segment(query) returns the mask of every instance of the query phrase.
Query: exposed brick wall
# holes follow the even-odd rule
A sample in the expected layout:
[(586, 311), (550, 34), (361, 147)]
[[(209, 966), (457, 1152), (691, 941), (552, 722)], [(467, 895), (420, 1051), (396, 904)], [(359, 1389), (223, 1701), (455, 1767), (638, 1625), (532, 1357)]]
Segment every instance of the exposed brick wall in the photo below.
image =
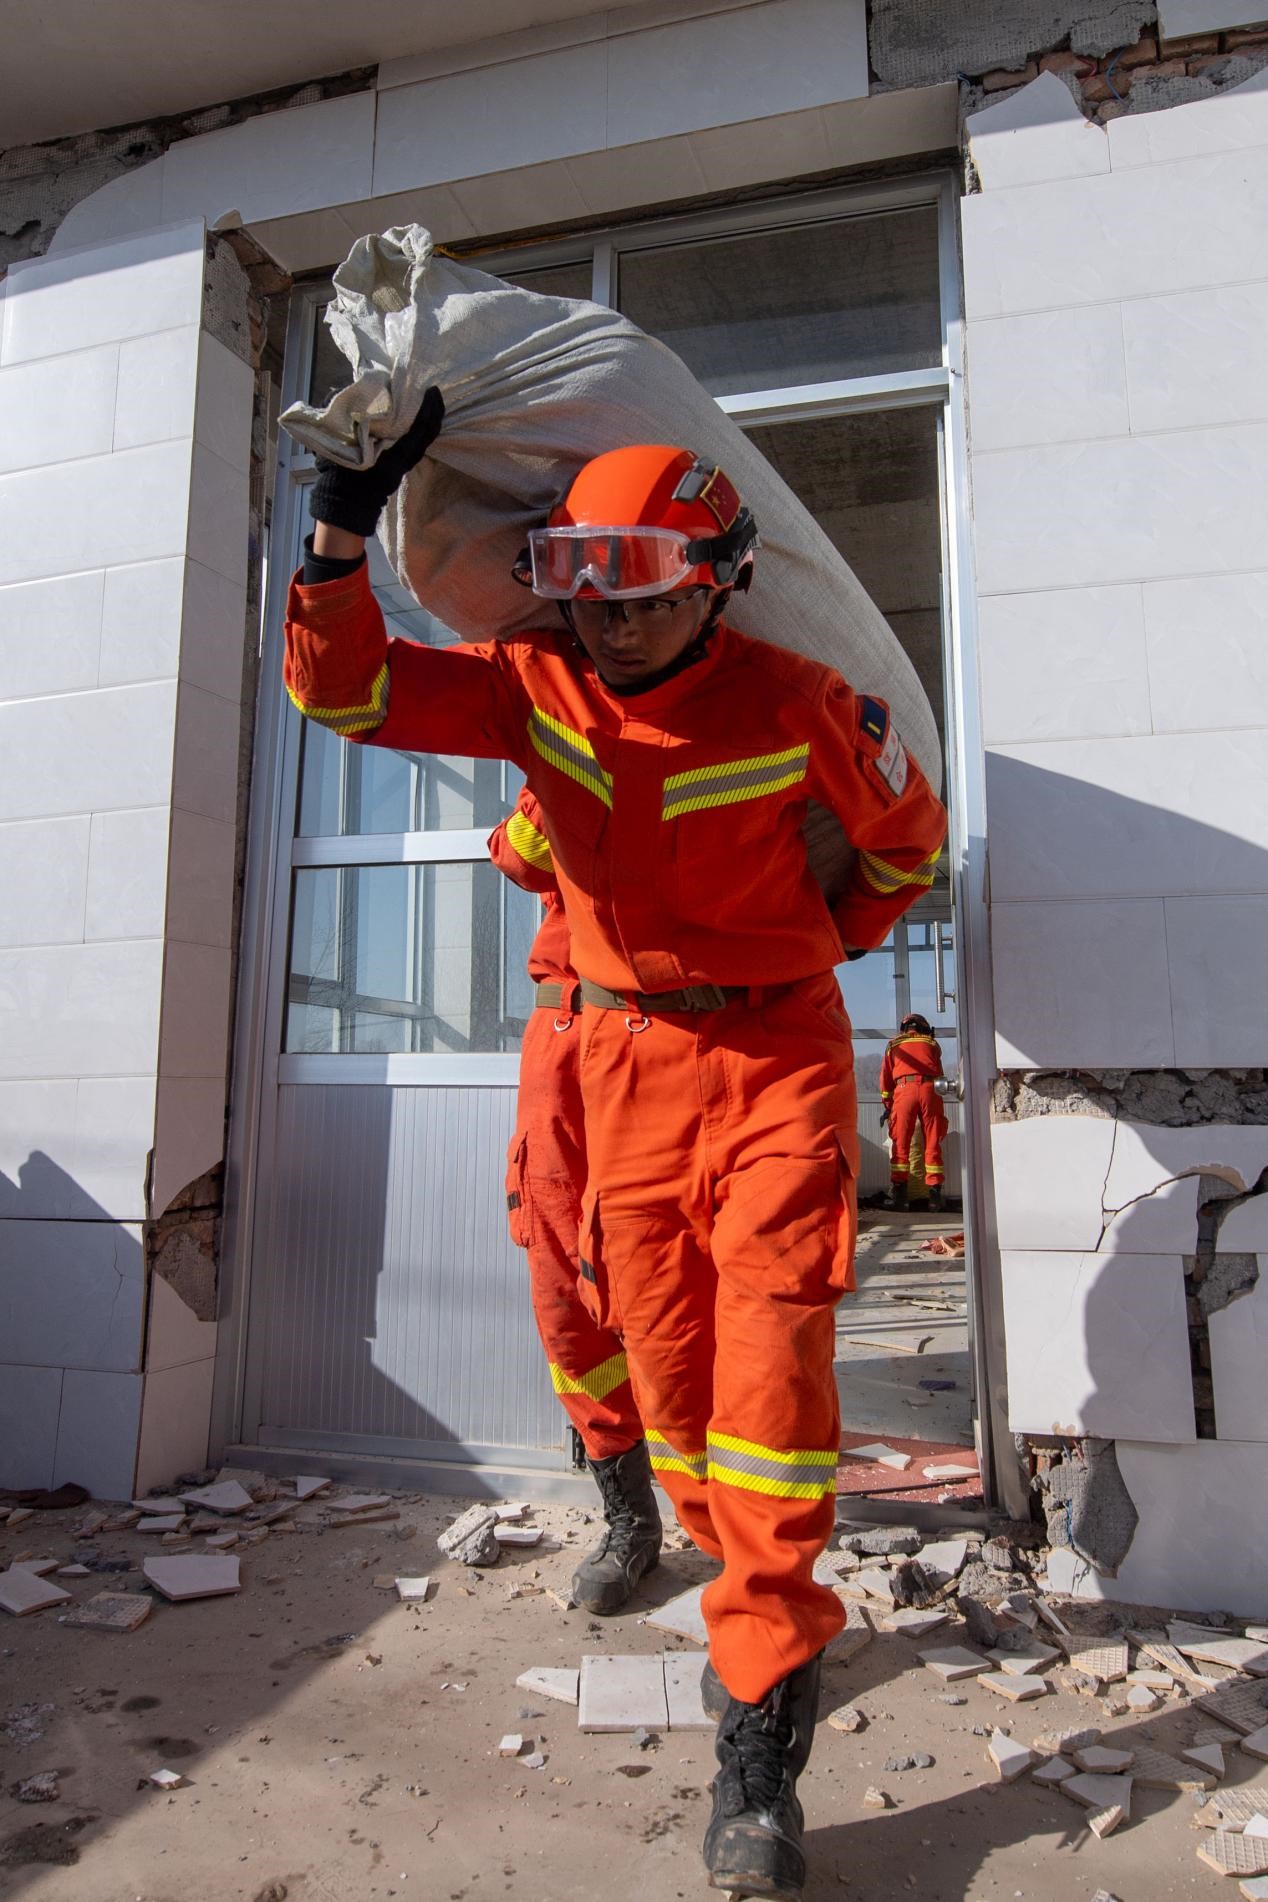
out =
[(1268, 63), (1268, 21), (1259, 25), (1168, 40), (1148, 31), (1134, 42), (1100, 57), (1074, 52), (1066, 45), (1037, 53), (1019, 66), (961, 74), (984, 94), (996, 94), (1028, 83), (1044, 70), (1061, 75), (1082, 103), (1087, 116), (1100, 124), (1128, 112), (1161, 109), (1213, 94), (1243, 80)]

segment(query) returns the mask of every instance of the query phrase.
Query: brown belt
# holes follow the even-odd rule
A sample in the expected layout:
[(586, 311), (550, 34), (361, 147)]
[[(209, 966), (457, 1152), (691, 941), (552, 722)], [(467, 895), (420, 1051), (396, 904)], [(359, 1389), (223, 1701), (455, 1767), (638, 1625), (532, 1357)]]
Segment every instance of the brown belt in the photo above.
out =
[(584, 1003), (600, 1008), (628, 1012), (636, 1008), (642, 1015), (671, 1013), (708, 1012), (722, 1009), (736, 1000), (761, 999), (765, 994), (763, 987), (701, 985), (660, 993), (621, 993), (603, 988), (582, 977), (578, 982)]
[(541, 981), (535, 985), (535, 1008), (556, 1010), (566, 1009), (570, 1014), (579, 1011), (581, 1003), (581, 985), (576, 981), (566, 986), (559, 982)]

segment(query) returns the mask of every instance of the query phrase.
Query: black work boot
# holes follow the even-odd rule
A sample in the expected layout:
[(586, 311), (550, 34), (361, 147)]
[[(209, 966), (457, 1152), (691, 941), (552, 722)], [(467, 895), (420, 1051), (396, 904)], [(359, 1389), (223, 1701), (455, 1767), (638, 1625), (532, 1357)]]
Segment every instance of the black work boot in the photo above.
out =
[(796, 1902), (802, 1895), (806, 1871), (803, 1843), (804, 1817), (794, 1786), (810, 1755), (818, 1704), (822, 1661), (821, 1653), (776, 1685), (758, 1705), (731, 1698), (719, 1724), (715, 1748), (720, 1767), (713, 1784), (713, 1813), (705, 1835), (704, 1856), (711, 1886), (739, 1897), (774, 1898), (779, 1902)]
[(944, 1207), (942, 1185), (930, 1184), (928, 1191), (928, 1207), (931, 1212), (942, 1212)]
[(889, 1206), (896, 1211), (906, 1209), (908, 1201), (908, 1185), (905, 1179), (896, 1179), (892, 1181), (889, 1202)]
[(663, 1531), (653, 1490), (651, 1469), (646, 1440), (640, 1440), (626, 1452), (588, 1463), (602, 1495), (607, 1530), (594, 1550), (582, 1561), (573, 1577), (572, 1592), (578, 1604), (592, 1613), (607, 1615), (619, 1611), (628, 1601), (639, 1579), (658, 1565)]
[(705, 1715), (717, 1722), (723, 1717), (729, 1701), (729, 1694), (710, 1661), (706, 1659), (701, 1680), (701, 1700)]

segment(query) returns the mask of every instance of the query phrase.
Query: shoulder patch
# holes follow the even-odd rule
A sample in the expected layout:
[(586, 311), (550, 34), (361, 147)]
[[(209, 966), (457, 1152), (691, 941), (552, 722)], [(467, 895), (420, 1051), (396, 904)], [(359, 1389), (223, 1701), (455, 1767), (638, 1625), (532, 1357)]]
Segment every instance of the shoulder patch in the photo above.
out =
[(896, 797), (901, 796), (905, 788), (908, 772), (908, 756), (896, 730), (891, 726), (881, 751), (873, 762), (876, 769)]
[(860, 709), (860, 723), (862, 732), (879, 746), (884, 742), (889, 723), (888, 711), (882, 702), (870, 697), (862, 696), (859, 703)]

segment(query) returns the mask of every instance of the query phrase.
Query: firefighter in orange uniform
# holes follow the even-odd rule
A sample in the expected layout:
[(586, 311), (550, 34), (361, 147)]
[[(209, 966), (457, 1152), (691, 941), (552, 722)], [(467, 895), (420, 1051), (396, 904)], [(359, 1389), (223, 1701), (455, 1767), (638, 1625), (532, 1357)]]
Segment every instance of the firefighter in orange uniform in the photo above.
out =
[(924, 1138), (924, 1169), (930, 1211), (942, 1211), (944, 1174), (942, 1144), (948, 1132), (948, 1121), (934, 1081), (943, 1077), (941, 1049), (926, 1018), (913, 1012), (902, 1020), (898, 1036), (887, 1043), (880, 1074), (880, 1091), (892, 1142), (891, 1177), (891, 1203), (896, 1209), (907, 1206), (911, 1142), (918, 1121)]
[(581, 1007), (578, 980), (570, 960), (570, 936), (539, 804), (525, 789), (513, 814), (494, 830), (488, 845), (494, 864), (519, 887), (542, 896), (545, 914), (527, 959), (536, 999), (521, 1046), (517, 1124), (508, 1159), (507, 1199), (511, 1239), (527, 1251), (532, 1305), (554, 1388), (583, 1443), (588, 1465), (603, 1498), (607, 1532), (573, 1575), (572, 1596), (589, 1611), (607, 1616), (627, 1604), (636, 1582), (659, 1562), (662, 1531), (643, 1426), (633, 1397), (626, 1354), (619, 1337), (596, 1323), (581, 1299), (578, 1282), (578, 1228), (586, 1174), (586, 1148), (579, 1066)]
[[(834, 968), (846, 951), (880, 945), (895, 918), (931, 883), (946, 819), (879, 700), (858, 695), (831, 669), (731, 629), (722, 617), (733, 586), (747, 584), (757, 530), (724, 474), (686, 449), (641, 445), (594, 457), (529, 541), (521, 573), (562, 622), (499, 641), (437, 649), (388, 638), (366, 576), (362, 542), (384, 500), (437, 432), (443, 408), (438, 398), (366, 473), (325, 466), (311, 496), (318, 531), (288, 601), (286, 685), (300, 711), (351, 738), (403, 749), (507, 758), (521, 765), (544, 813), (582, 991), (581, 1073), (589, 1167), (579, 1252), (583, 1289), (595, 1320), (623, 1338), (654, 1469), (696, 1545), (724, 1562), (704, 1596), (714, 1698), (725, 1696), (704, 1854), (711, 1885), (750, 1896), (796, 1898), (804, 1881), (803, 1819), (795, 1788), (812, 1743), (823, 1649), (844, 1623), (840, 1599), (812, 1575), (833, 1526), (840, 1425), (833, 1371), (835, 1302), (852, 1281), (858, 1151), (851, 1040)], [(830, 912), (808, 868), (801, 827), (811, 798), (837, 814), (857, 849), (847, 888)]]

